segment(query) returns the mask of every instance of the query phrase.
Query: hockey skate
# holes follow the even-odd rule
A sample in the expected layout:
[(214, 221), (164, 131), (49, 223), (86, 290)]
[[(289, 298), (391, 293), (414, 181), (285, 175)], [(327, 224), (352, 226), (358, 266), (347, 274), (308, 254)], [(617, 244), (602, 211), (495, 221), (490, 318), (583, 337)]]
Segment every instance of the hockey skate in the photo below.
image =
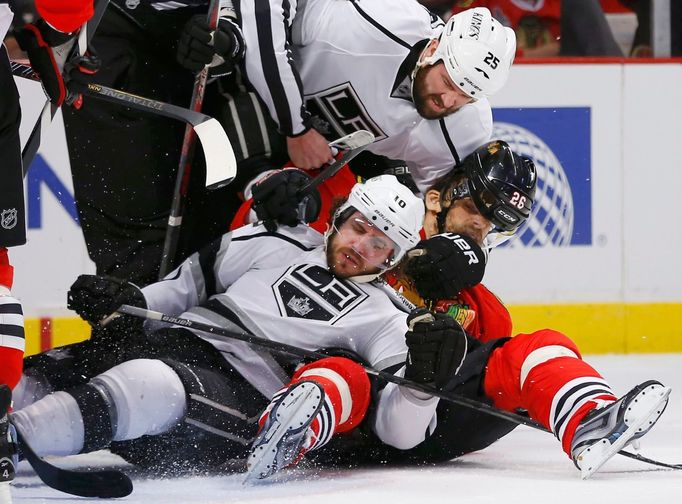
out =
[(637, 386), (617, 401), (604, 407), (593, 410), (585, 416), (576, 430), (572, 443), (571, 452), (574, 463), (580, 469), (582, 479), (587, 479), (595, 472), (610, 458), (626, 446), (646, 434), (654, 425), (665, 409), (671, 389), (654, 380), (649, 380)]
[(0, 385), (0, 504), (11, 504), (10, 483), (14, 480), (16, 463), (16, 438), (13, 427), (8, 420), (8, 414), (11, 402), (11, 390), (5, 385)]
[(325, 395), (321, 386), (311, 381), (302, 381), (291, 386), (278, 398), (273, 398), (273, 406), (252, 446), (247, 463), (247, 476), (245, 482), (250, 482), (269, 477), (284, 468), (296, 464), (312, 443), (315, 435), (310, 426), (324, 403)]

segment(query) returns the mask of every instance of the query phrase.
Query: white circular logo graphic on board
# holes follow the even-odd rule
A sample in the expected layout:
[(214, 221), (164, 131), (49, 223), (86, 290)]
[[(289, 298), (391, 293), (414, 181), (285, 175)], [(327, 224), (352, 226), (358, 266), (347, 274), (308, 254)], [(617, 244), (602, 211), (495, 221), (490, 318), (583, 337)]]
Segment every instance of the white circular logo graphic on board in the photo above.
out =
[(492, 138), (506, 141), (515, 153), (531, 158), (535, 164), (537, 171), (537, 186), (534, 205), (530, 217), (519, 229), (515, 236), (504, 245), (514, 248), (537, 246), (569, 246), (573, 232), (574, 218), (573, 198), (569, 182), (561, 163), (549, 147), (537, 135), (522, 127), (512, 123), (494, 122)]

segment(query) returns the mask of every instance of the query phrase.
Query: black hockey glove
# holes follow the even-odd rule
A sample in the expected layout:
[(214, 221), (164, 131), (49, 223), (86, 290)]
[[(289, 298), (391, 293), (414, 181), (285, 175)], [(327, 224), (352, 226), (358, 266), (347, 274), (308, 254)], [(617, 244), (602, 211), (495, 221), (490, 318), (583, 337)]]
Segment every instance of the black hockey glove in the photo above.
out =
[(258, 217), (262, 221), (267, 229), (272, 232), (276, 230), (278, 224), (283, 224), (293, 227), (302, 221), (307, 223), (315, 221), (318, 217), (321, 207), (321, 197), (317, 188), (302, 198), (298, 195), (298, 191), (310, 181), (311, 177), (303, 171), (296, 169), (284, 169), (271, 174), (254, 186), (252, 190), (253, 200), (253, 207)]
[(44, 20), (40, 19), (34, 24), (27, 24), (16, 33), (16, 38), (22, 50), (27, 53), (33, 69), (39, 74), (43, 88), (52, 103), (58, 106), (62, 105), (67, 96), (67, 92), (64, 83), (58, 61), (60, 57), (58, 53), (69, 51), (63, 46), (73, 38), (74, 34), (64, 33), (57, 30), (48, 25)]
[(217, 28), (214, 33), (209, 29), (206, 17), (202, 15), (194, 15), (185, 25), (178, 44), (177, 61), (184, 67), (194, 72), (199, 72), (207, 65), (212, 66), (212, 75), (224, 75), (230, 73), (234, 68), (235, 64), (243, 59), (246, 47), (240, 27), (230, 17), (221, 17), (218, 22)]
[[(94, 275), (80, 275), (70, 288), (67, 295), (67, 307), (74, 311), (93, 326), (98, 324), (116, 310), (120, 305), (125, 304), (146, 308), (146, 302), (140, 289), (132, 283), (111, 277)], [(137, 319), (139, 323), (130, 325), (142, 326), (142, 319)]]
[(431, 384), (439, 389), (443, 388), (458, 371), (464, 360), (467, 350), (467, 337), (461, 325), (448, 315), (431, 313), (424, 308), (419, 308), (412, 311), (408, 317), (407, 321), (410, 328), (406, 334), (406, 343), (409, 350), (405, 370), (405, 378), (421, 384)]
[(485, 254), (475, 241), (466, 236), (452, 233), (444, 233), (419, 242), (413, 250), (408, 253), (408, 261), (405, 272), (422, 298), (429, 300), (450, 299), (456, 297), (462, 289), (473, 286), (481, 282), (485, 271)]

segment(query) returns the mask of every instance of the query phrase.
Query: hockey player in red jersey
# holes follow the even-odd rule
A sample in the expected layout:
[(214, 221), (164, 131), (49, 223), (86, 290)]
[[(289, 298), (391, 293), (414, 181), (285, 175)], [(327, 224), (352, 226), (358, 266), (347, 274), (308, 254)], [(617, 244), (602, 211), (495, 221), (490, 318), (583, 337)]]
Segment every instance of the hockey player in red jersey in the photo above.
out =
[[(468, 253), (479, 245), (491, 247), (510, 237), (529, 216), (535, 193), (535, 169), (531, 161), (513, 154), (506, 142), (494, 141), (483, 146), (465, 159), (461, 167), (441, 179), (424, 196), (427, 209), (424, 226), (427, 238), (416, 245), (421, 254), (416, 254), (390, 279), (393, 286), (418, 306), (427, 306), (438, 313), (446, 313), (459, 320), (469, 336), (467, 357), (459, 372), (443, 381), (440, 365), (447, 351), (421, 335), (437, 331), (443, 319), (416, 322), (406, 338), (410, 351), (404, 376), (512, 412), (523, 411), (554, 433), (585, 479), (627, 443), (647, 433), (664, 410), (670, 389), (653, 380), (640, 384), (619, 400), (602, 376), (581, 358), (580, 351), (568, 337), (550, 328), (511, 337), (511, 320), (503, 304), (481, 284), (469, 287)], [(413, 413), (423, 419), (423, 442), (415, 446), (401, 446), (392, 439), (363, 436), (362, 429), (355, 430), (355, 437), (338, 437), (325, 450), (309, 454), (321, 460), (415, 461), (444, 461), (485, 447), (515, 428), (515, 424), (416, 392), (406, 391), (418, 406)], [(333, 396), (359, 398), (362, 404), (369, 393), (363, 384), (355, 393), (350, 381), (339, 380), (339, 361), (334, 363), (334, 380), (329, 381), (325, 360), (310, 364), (274, 397), (261, 420), (263, 427), (249, 458), (249, 479), (265, 478), (328, 442), (334, 432), (319, 427), (329, 424), (324, 408), (304, 420), (292, 404), (306, 412), (306, 404), (317, 404), (315, 398), (321, 389)], [(363, 374), (362, 368), (348, 364), (346, 373)], [(280, 416), (267, 421), (274, 411)], [(363, 383), (357, 375), (353, 383)], [(297, 422), (288, 425), (288, 417)], [(420, 317), (414, 311), (410, 318)], [(382, 416), (370, 410), (369, 415)]]

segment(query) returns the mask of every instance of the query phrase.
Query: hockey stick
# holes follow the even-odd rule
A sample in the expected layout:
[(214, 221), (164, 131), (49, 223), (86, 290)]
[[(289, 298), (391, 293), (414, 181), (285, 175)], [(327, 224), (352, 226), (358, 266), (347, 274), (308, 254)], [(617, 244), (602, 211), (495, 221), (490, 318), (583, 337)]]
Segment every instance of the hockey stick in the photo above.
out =
[[(241, 341), (266, 348), (274, 351), (286, 353), (307, 359), (320, 359), (330, 357), (330, 355), (323, 352), (306, 350), (295, 346), (262, 338), (246, 332), (233, 331), (220, 327), (141, 308), (128, 305), (121, 305), (116, 311), (120, 313), (150, 320), (159, 321)], [(414, 382), (398, 376), (363, 365), (366, 372), (390, 382), (428, 394), (464, 406), (519, 424), (527, 425), (534, 428), (548, 432), (544, 427), (529, 418), (497, 409), (489, 405), (461, 396), (442, 392), (434, 388)]]
[[(80, 31), (76, 45), (74, 46), (74, 41), (70, 41), (59, 48), (53, 48), (56, 55), (64, 59), (59, 63), (62, 65), (77, 56), (84, 54), (108, 6), (109, 0), (95, 0), (94, 13), (92, 17), (84, 26)], [(43, 136), (51, 124), (59, 108), (48, 99), (43, 108), (22, 152), (23, 171), (25, 176), (40, 146)], [(61, 52), (69, 52), (68, 58), (58, 53)]]
[[(145, 319), (158, 321), (245, 342), (275, 351), (289, 354), (308, 359), (320, 359), (332, 356), (324, 352), (307, 350), (291, 345), (262, 338), (249, 333), (233, 331), (221, 327), (190, 320), (185, 318), (171, 316), (163, 313), (129, 305), (122, 305), (115, 311), (119, 313)], [(443, 392), (431, 387), (417, 383), (401, 377), (360, 364), (368, 374), (376, 376), (386, 381), (431, 395), (456, 404), (518, 424), (527, 426), (551, 434), (551, 431), (528, 417), (501, 410), (485, 403), (456, 394)], [(677, 470), (682, 469), (682, 464), (671, 464), (658, 461), (622, 450), (618, 454), (650, 464)]]
[(20, 432), (17, 428), (17, 435), (21, 452), (25, 458), (33, 468), (40, 479), (48, 486), (62, 492), (83, 497), (112, 498), (124, 497), (130, 494), (133, 488), (132, 482), (129, 477), (120, 471), (114, 470), (100, 470), (85, 472), (64, 469), (53, 465), (39, 457), (22, 437)]
[[(184, 135), (176, 180), (164, 243), (159, 272), (159, 279), (163, 278), (170, 270), (176, 253), (181, 230), (182, 220), (189, 184), (189, 180), (195, 148), (195, 137), (193, 129), (187, 126)], [(202, 107), (209, 70), (208, 65), (196, 74), (190, 105), (192, 111), (199, 112)], [(206, 188), (215, 189), (222, 187), (232, 181), (236, 175), (236, 159), (230, 143), (226, 136), (226, 144), (229, 148), (229, 157), (225, 159), (231, 168), (224, 178), (216, 180), (209, 184), (208, 179), (209, 175), (208, 156), (206, 156), (207, 174)], [(210, 31), (215, 31), (218, 24), (221, 7), (232, 7), (232, 0), (211, 0), (208, 10), (208, 26)]]
[[(72, 81), (68, 85), (69, 89), (87, 96), (108, 101), (123, 106), (185, 122), (191, 126), (201, 144), (207, 160), (207, 183), (219, 183), (226, 181), (222, 176), (230, 171), (236, 174), (236, 162), (231, 165), (229, 161), (230, 155), (234, 158), (231, 146), (224, 130), (218, 121), (208, 116), (188, 109), (125, 92), (97, 84), (84, 84)], [(11, 65), (13, 75), (39, 81), (39, 77), (30, 66), (12, 60)], [(228, 164), (223, 164), (219, 159), (228, 159)], [(210, 175), (208, 165), (212, 166)]]
[(329, 144), (330, 147), (345, 151), (340, 158), (331, 163), (325, 168), (312, 180), (300, 189), (297, 194), (298, 198), (301, 199), (307, 194), (311, 192), (322, 183), (337, 173), (340, 169), (368, 147), (375, 139), (374, 135), (370, 132), (366, 130), (358, 130), (335, 141)]
[(236, 173), (236, 163), (232, 149), (224, 129), (217, 120), (206, 115), (181, 107), (143, 97), (97, 84), (84, 84), (71, 81), (70, 88), (89, 96), (150, 113), (182, 121), (191, 125), (205, 153), (207, 169), (206, 181), (207, 185), (220, 184), (233, 177)]

